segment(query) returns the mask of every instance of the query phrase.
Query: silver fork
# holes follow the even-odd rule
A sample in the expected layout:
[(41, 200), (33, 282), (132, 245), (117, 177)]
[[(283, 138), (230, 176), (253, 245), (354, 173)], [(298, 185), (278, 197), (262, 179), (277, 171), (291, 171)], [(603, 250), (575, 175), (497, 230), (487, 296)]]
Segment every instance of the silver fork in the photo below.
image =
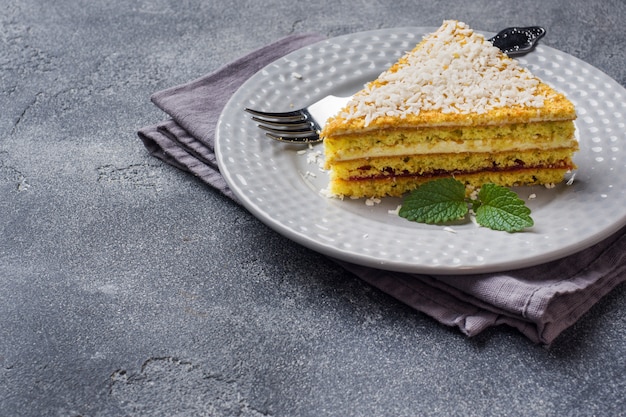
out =
[(286, 112), (262, 112), (248, 108), (244, 110), (253, 115), (252, 119), (258, 123), (258, 127), (264, 130), (266, 135), (271, 138), (280, 141), (295, 143), (313, 143), (321, 141), (319, 133), (327, 120), (332, 116), (349, 101), (352, 97), (341, 97), (328, 95), (315, 103), (302, 109)]
[[(352, 97), (340, 97), (329, 95), (311, 105), (301, 109), (287, 112), (264, 112), (248, 108), (243, 109), (252, 115), (252, 120), (258, 123), (258, 127), (265, 131), (266, 136), (279, 141), (294, 143), (314, 143), (322, 140), (319, 134), (326, 121), (348, 102)], [(523, 55), (533, 50), (538, 40), (544, 36), (546, 32), (542, 27), (535, 26), (531, 27), (512, 27), (504, 29), (488, 40), (510, 57)]]

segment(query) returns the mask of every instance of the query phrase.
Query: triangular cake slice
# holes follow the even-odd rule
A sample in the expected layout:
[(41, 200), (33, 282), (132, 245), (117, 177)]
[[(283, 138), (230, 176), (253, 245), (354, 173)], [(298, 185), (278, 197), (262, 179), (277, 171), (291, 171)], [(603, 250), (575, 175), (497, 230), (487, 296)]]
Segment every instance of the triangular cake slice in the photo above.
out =
[(435, 32), (427, 36), (411, 51), (354, 96), (351, 102), (327, 123), (320, 134), (324, 139), (325, 166), (330, 172), (329, 192), (333, 195), (356, 197), (399, 196), (434, 178), (453, 176), (470, 186), (479, 187), (486, 183), (495, 183), (503, 186), (549, 184), (561, 182), (566, 172), (576, 169), (571, 157), (578, 148), (573, 121), (576, 117), (574, 106), (565, 96), (547, 85), (463, 23), (449, 19)]

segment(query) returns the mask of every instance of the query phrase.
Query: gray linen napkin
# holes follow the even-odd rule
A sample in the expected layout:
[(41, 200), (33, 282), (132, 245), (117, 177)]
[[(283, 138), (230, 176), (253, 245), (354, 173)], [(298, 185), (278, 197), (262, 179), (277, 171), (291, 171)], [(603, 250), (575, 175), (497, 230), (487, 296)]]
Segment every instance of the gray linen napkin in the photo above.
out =
[[(539, 266), (507, 272), (466, 276), (439, 276), (399, 273), (374, 269), (335, 260), (347, 270), (379, 289), (446, 325), (456, 326), (468, 336), (474, 336), (489, 327), (504, 324), (514, 327), (536, 343), (549, 344), (577, 320), (614, 287), (626, 280), (626, 229), (621, 229), (607, 239), (577, 254)], [(150, 153), (168, 163), (192, 174), (232, 199), (238, 201), (219, 172), (214, 152), (214, 138), (216, 122), (226, 102), (242, 83), (263, 67), (290, 52), (323, 39), (320, 35), (307, 34), (290, 36), (255, 51), (207, 75), (185, 84), (155, 93), (151, 98), (154, 104), (167, 113), (172, 119), (139, 130), (138, 134)]]

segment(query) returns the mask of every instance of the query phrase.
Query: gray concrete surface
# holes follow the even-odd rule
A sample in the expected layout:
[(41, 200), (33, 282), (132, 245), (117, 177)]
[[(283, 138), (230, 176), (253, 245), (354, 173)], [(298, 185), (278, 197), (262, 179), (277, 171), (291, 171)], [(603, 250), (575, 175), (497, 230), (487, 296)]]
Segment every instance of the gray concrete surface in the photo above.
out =
[(198, 77), (251, 50), (291, 33), (314, 31), (330, 36), (384, 27), (437, 26), (446, 18), (461, 19), (475, 28), (492, 32), (504, 26), (540, 24), (549, 29), (545, 43), (585, 60), (626, 86), (625, 1), (489, 1), (457, 2), (393, 0), (341, 2), (154, 0), (0, 0), (0, 381), (0, 416), (613, 416), (626, 415), (626, 288), (619, 286), (549, 348), (535, 346), (515, 331), (501, 326), (471, 340), (414, 311), (364, 283), (321, 256), (282, 238), (236, 205), (193, 178), (150, 157), (136, 136), (137, 129), (165, 118), (149, 101), (150, 93)]

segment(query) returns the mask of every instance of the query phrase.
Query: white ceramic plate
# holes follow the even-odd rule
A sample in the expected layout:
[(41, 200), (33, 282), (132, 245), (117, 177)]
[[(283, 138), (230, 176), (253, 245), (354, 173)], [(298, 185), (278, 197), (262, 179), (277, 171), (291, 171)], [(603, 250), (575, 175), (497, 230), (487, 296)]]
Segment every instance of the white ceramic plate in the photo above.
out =
[(398, 28), (357, 33), (330, 39), (296, 51), (266, 67), (248, 80), (233, 96), (223, 111), (216, 131), (216, 149), (219, 166), (228, 184), (247, 209), (270, 227), (287, 237), (318, 252), (346, 261), (387, 270), (436, 274), (462, 274), (490, 272), (527, 267), (563, 257), (581, 250), (605, 238), (626, 224), (626, 89), (597, 69), (563, 52), (541, 45), (533, 52), (518, 60), (535, 74), (567, 95), (575, 104), (578, 114), (576, 122), (581, 149), (574, 159), (579, 167), (570, 186), (562, 183), (552, 190), (541, 187), (522, 187), (515, 190), (531, 209), (535, 226), (525, 232), (511, 234), (478, 227), (471, 222), (447, 227), (410, 222), (391, 212), (400, 204), (401, 199), (387, 198), (371, 207), (363, 200), (347, 200), (329, 199), (319, 192), (327, 187), (327, 176), (315, 161), (322, 152), (322, 144), (312, 148), (290, 145), (269, 140), (242, 110), (247, 107), (268, 111), (291, 110), (305, 106), (329, 94), (350, 95), (374, 78), (435, 28)]

